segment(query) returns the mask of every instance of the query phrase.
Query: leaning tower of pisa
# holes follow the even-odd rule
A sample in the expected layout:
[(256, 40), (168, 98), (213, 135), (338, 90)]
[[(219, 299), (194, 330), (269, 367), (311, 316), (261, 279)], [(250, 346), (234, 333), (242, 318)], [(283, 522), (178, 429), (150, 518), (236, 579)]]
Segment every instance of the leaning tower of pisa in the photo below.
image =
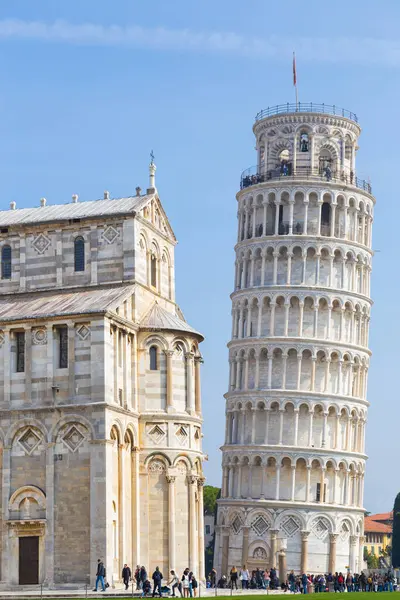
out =
[(368, 341), (370, 314), (371, 232), (375, 200), (369, 183), (357, 176), (356, 157), (360, 128), (356, 114), (328, 105), (302, 104), (277, 106), (258, 113), (254, 126), (258, 165), (243, 172), (238, 195), (238, 235), (236, 247), (235, 279), (232, 297), (232, 338), (229, 345), (230, 380), (226, 400), (226, 429), (223, 450), (223, 478), (216, 533), (215, 565), (219, 573), (228, 574), (232, 566), (248, 565), (248, 569), (278, 567), (281, 578), (286, 571), (317, 573), (351, 570), (358, 573), (363, 567), (363, 490), (366, 459), (364, 441), (367, 407), (367, 379), (370, 356)]

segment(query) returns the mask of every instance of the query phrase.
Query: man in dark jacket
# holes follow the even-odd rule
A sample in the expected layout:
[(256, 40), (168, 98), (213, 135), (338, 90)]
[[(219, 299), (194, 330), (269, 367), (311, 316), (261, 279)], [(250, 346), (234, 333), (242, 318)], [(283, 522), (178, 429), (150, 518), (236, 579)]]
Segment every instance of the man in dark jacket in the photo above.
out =
[(126, 563), (124, 566), (122, 572), (122, 579), (125, 585), (125, 589), (127, 590), (129, 586), (129, 583), (131, 579), (131, 570)]
[(95, 588), (93, 591), (97, 592), (98, 584), (100, 582), (102, 586), (102, 591), (105, 591), (105, 583), (104, 579), (105, 575), (105, 570), (104, 563), (100, 560), (102, 559), (98, 559), (98, 562), (96, 576), (96, 581)]
[(147, 579), (147, 572), (144, 566), (143, 565), (140, 569), (140, 573), (139, 575), (141, 587), (143, 588), (143, 585), (144, 583)]
[(161, 585), (163, 577), (162, 573), (160, 571), (158, 565), (152, 576), (153, 582), (153, 592), (152, 596), (154, 597), (156, 593), (156, 589), (157, 590), (160, 597), (162, 596), (161, 591)]

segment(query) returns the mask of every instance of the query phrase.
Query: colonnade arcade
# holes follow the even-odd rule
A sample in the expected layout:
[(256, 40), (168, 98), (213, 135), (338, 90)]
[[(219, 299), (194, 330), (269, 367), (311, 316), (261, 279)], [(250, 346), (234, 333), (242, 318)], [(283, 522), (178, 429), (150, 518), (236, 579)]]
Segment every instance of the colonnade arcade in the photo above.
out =
[(238, 392), (254, 390), (269, 390), (278, 389), (315, 392), (348, 396), (365, 399), (367, 392), (367, 380), (369, 361), (367, 357), (335, 349), (309, 347), (278, 346), (269, 346), (261, 345), (242, 349), (231, 349), (230, 364), (230, 392)]
[(327, 246), (320, 244), (311, 244), (304, 245), (289, 244), (269, 245), (255, 245), (242, 250), (237, 248), (237, 256), (235, 272), (235, 290), (276, 285), (297, 285), (338, 289), (366, 296), (370, 296), (370, 276), (371, 270), (370, 257), (361, 252), (356, 253), (348, 249)]
[(338, 504), (348, 507), (363, 508), (363, 492), (364, 464), (329, 458), (324, 459), (306, 456), (299, 457), (295, 455), (275, 455), (266, 453), (262, 455), (251, 455), (245, 454), (226, 456), (223, 466), (223, 482), (222, 497), (226, 498), (237, 499), (245, 498), (252, 499), (330, 504)]
[(240, 199), (238, 214), (238, 241), (272, 235), (306, 235), (334, 237), (344, 239), (367, 246), (371, 246), (371, 237), (373, 217), (373, 201), (366, 197), (361, 200), (357, 197), (339, 192), (324, 190), (314, 191), (296, 188), (289, 190), (283, 188), (266, 191), (255, 196), (251, 195), (246, 195)]
[(287, 543), (288, 567), (293, 560), (290, 554), (294, 553), (296, 564), (298, 553), (300, 559), (296, 571), (309, 573), (309, 541), (314, 545), (315, 541), (323, 542), (327, 557), (326, 568), (320, 570), (333, 573), (337, 568), (337, 558), (342, 559), (343, 564), (348, 564), (351, 572), (360, 572), (363, 559), (363, 550), (365, 538), (362, 534), (363, 530), (363, 522), (359, 517), (349, 514), (340, 520), (332, 519), (328, 512), (312, 511), (307, 516), (296, 508), (277, 512), (257, 507), (246, 510), (233, 506), (219, 511), (216, 533), (216, 547), (222, 549), (222, 573), (228, 572), (232, 562), (228, 562), (228, 547), (240, 548), (241, 559), (240, 564), (255, 565), (261, 557), (264, 567), (277, 566), (277, 555), (280, 548), (280, 539), (285, 538)]
[(267, 404), (261, 401), (253, 403), (249, 402), (245, 403), (239, 402), (229, 409), (226, 416), (225, 445), (267, 445), (294, 446), (337, 450), (335, 451), (364, 453), (364, 446), (366, 417), (364, 411), (355, 408), (332, 405), (326, 408), (320, 402), (313, 405), (301, 401), (297, 407), (293, 402), (285, 400), (280, 401), (272, 400)]
[(323, 296), (312, 296), (304, 294), (292, 295), (282, 295), (278, 294), (253, 297), (242, 296), (234, 300), (232, 311), (232, 339), (271, 337), (286, 337), (313, 338), (338, 341), (354, 345), (367, 347), (368, 343), (370, 316), (370, 306), (365, 303)]
[(158, 524), (150, 526), (149, 533), (150, 538), (149, 557), (151, 561), (151, 542), (152, 534), (151, 527), (156, 526), (164, 540), (168, 539), (168, 560), (164, 560), (164, 570), (176, 569), (178, 564), (187, 563), (203, 577), (204, 571), (204, 540), (200, 532), (204, 530), (204, 523), (203, 486), (205, 480), (203, 476), (200, 462), (196, 461), (193, 466), (186, 456), (178, 455), (172, 463), (163, 453), (154, 453), (146, 458), (143, 467), (142, 474), (148, 481), (150, 501), (151, 524), (155, 518)]

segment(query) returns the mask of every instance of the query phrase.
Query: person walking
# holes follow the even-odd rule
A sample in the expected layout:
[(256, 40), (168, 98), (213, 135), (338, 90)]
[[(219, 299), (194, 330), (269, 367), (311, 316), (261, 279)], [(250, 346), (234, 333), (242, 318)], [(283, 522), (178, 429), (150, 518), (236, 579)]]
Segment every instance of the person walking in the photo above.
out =
[(161, 585), (163, 577), (162, 573), (160, 571), (158, 565), (152, 575), (153, 583), (153, 592), (152, 597), (154, 597), (156, 593), (157, 590), (160, 598), (162, 596), (161, 589)]
[(100, 584), (101, 582), (102, 590), (103, 591), (105, 591), (105, 579), (104, 581), (105, 575), (105, 569), (104, 564), (101, 559), (98, 559), (97, 569), (96, 576), (96, 582), (95, 587), (92, 591), (97, 592), (99, 582)]
[(126, 563), (124, 566), (122, 572), (122, 579), (126, 590), (128, 589), (130, 580), (131, 580), (132, 575), (131, 570)]

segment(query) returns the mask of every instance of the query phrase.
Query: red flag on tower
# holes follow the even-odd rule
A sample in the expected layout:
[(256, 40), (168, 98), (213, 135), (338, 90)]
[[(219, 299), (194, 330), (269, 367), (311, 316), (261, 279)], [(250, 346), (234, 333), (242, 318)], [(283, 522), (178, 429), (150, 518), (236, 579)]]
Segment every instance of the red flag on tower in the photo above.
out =
[(297, 80), (296, 65), (296, 61), (295, 54), (293, 51), (293, 85), (296, 86), (297, 84)]

